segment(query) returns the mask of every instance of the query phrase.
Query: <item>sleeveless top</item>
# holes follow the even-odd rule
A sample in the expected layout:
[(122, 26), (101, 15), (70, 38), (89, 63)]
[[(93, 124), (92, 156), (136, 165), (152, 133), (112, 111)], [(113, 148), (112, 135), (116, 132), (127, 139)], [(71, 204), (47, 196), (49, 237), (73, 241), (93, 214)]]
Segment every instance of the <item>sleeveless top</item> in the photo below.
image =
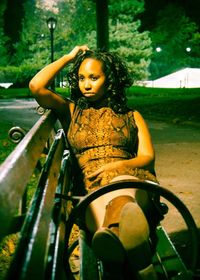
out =
[(125, 159), (130, 159), (136, 157), (137, 153), (138, 139), (138, 130), (134, 118), (133, 110), (123, 114), (115, 113), (110, 107), (103, 107), (99, 109), (92, 108), (82, 109), (76, 107), (70, 124), (67, 136), (70, 145), (77, 165), (76, 172), (74, 177), (77, 182), (77, 188), (82, 184), (87, 192), (89, 192), (107, 184), (115, 177), (121, 175), (132, 175), (137, 177), (140, 179), (147, 179), (153, 181), (157, 181), (155, 176), (148, 171), (149, 170), (127, 168), (123, 168), (105, 172), (101, 175), (101, 179), (95, 178), (89, 179), (86, 177), (104, 165), (108, 163)]

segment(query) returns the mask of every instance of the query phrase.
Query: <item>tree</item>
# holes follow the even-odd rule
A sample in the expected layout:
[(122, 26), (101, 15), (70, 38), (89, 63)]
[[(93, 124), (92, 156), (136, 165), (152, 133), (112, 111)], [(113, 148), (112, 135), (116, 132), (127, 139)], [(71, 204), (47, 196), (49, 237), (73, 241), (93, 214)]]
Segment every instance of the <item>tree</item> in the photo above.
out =
[(110, 34), (110, 49), (118, 52), (121, 56), (125, 58), (128, 65), (135, 81), (135, 82), (143, 80), (147, 78), (149, 74), (148, 69), (150, 62), (150, 58), (152, 50), (150, 37), (148, 31), (139, 32), (140, 24), (141, 24), (140, 20), (136, 19), (138, 15), (143, 11), (144, 7), (144, 1), (133, 0), (125, 1), (121, 0), (119, 1), (110, 1), (109, 10), (109, 14), (110, 18), (109, 22)]
[(9, 55), (11, 63), (12, 63), (12, 57), (15, 53), (15, 51), (14, 44), (20, 40), (20, 35), (22, 28), (22, 21), (24, 14), (23, 3), (25, 2), (22, 0), (7, 0), (6, 5), (3, 16), (4, 22), (3, 26), (4, 30), (3, 31), (6, 38), (5, 44), (7, 49), (7, 54)]
[[(155, 51), (157, 46), (161, 48), (159, 53), (154, 52), (152, 56), (151, 69), (153, 79), (170, 73), (184, 67), (199, 67), (200, 57), (199, 42), (200, 36), (197, 25), (188, 18), (185, 14), (185, 12), (182, 7), (176, 4), (170, 4), (160, 11), (158, 15), (157, 26), (151, 31), (151, 35), (153, 46)], [(189, 47), (191, 49), (186, 49)]]
[[(47, 26), (46, 20), (51, 16), (57, 19), (57, 25), (54, 34), (54, 44), (55, 58), (57, 58), (63, 54), (64, 54), (75, 45), (86, 43), (90, 40), (94, 43), (95, 41), (91, 34), (95, 29), (95, 11), (92, 5), (94, 6), (93, 2), (88, 0), (80, 1), (76, 0), (70, 1), (59, 1), (54, 10), (49, 10), (40, 5), (36, 5), (36, 0), (29, 1), (24, 4), (25, 15), (23, 23), (23, 31), (21, 34), (21, 41), (15, 44), (17, 52), (15, 59), (17, 64), (30, 64), (38, 62), (41, 66), (50, 62), (50, 33)], [(90, 16), (88, 21), (88, 12)]]
[[(20, 35), (12, 44), (14, 51), (12, 57), (12, 65), (34, 68), (39, 69), (44, 65), (50, 63), (50, 34), (46, 22), (47, 18), (51, 16), (57, 18), (57, 25), (54, 34), (54, 55), (55, 59), (59, 57), (67, 52), (76, 45), (83, 44), (87, 44), (91, 48), (96, 48), (96, 9), (95, 0), (58, 0), (52, 10), (42, 5), (43, 1), (31, 0), (23, 0), (22, 10), (24, 11), (23, 16)], [(151, 43), (149, 33), (145, 31), (139, 33), (140, 22), (137, 18), (144, 8), (143, 0), (133, 0), (121, 1), (109, 0), (109, 13), (110, 49), (116, 51), (126, 59), (132, 73), (136, 82), (138, 80), (146, 79), (148, 75), (149, 58), (151, 54)], [(15, 0), (16, 3), (20, 0)]]
[(8, 57), (6, 45), (8, 44), (8, 39), (9, 39), (4, 33), (4, 22), (3, 17), (6, 7), (6, 2), (5, 0), (0, 3), (0, 38), (1, 36), (0, 45), (0, 66), (6, 66), (8, 62)]
[[(65, 54), (70, 50), (76, 45), (88, 44), (91, 48), (95, 48), (96, 42), (96, 22), (95, 5), (93, 1), (89, 0), (81, 0), (83, 1), (75, 0), (61, 1), (57, 3), (58, 14), (51, 14), (59, 18), (58, 19), (57, 26), (55, 32), (55, 59)], [(65, 73), (67, 70), (67, 68), (64, 68), (57, 80), (63, 81), (63, 77), (66, 77)]]
[(50, 57), (48, 49), (49, 45), (49, 31), (46, 22), (47, 16), (47, 12), (36, 5), (36, 0), (29, 0), (24, 3), (24, 7), (25, 13), (22, 25), (22, 31), (20, 37), (20, 41), (15, 44), (16, 54), (14, 57), (15, 64), (20, 65), (31, 65), (35, 64), (39, 66), (49, 63), (49, 57)]
[(67, 50), (71, 49), (74, 45), (78, 45), (87, 44), (93, 49), (96, 45), (96, 22), (95, 3), (90, 0), (81, 0), (83, 1), (75, 0), (69, 1), (60, 1), (57, 6), (59, 10), (59, 29), (56, 31), (57, 35), (57, 42), (58, 40), (61, 47), (61, 53), (66, 53)]

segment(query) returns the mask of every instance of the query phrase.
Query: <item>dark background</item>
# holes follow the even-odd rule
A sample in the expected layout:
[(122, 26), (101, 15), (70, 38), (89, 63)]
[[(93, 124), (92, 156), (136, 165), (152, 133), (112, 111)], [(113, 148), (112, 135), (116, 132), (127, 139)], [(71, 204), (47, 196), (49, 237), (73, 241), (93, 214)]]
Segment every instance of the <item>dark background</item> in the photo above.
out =
[(200, 29), (200, 1), (198, 0), (145, 0), (145, 11), (140, 17), (142, 21), (142, 26), (144, 30), (150, 30), (155, 27), (158, 11), (162, 9), (167, 5), (171, 3), (176, 3), (184, 8), (185, 11), (187, 16), (191, 18), (199, 27), (199, 31)]

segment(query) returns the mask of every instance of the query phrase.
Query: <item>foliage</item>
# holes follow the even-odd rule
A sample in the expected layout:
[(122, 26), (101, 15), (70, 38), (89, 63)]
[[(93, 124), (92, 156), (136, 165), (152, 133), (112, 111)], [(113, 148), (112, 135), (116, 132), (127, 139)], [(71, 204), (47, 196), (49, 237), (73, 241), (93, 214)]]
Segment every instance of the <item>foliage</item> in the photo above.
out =
[(4, 66), (6, 66), (8, 62), (8, 56), (7, 52), (6, 45), (8, 41), (8, 37), (4, 34), (3, 24), (4, 26), (3, 17), (6, 7), (6, 3), (5, 1), (1, 1), (0, 6), (0, 38), (1, 36), (0, 45), (0, 64)]
[[(83, 0), (81, 1), (77, 0), (65, 1), (61, 0), (57, 5), (58, 11), (58, 15), (52, 14), (53, 17), (57, 17), (58, 21), (57, 22), (57, 26), (55, 32), (55, 59), (60, 57), (65, 54), (70, 50), (76, 45), (88, 44), (91, 48), (95, 48), (96, 42), (96, 27), (95, 23), (96, 21), (95, 6), (93, 1), (87, 0)], [(67, 69), (65, 67), (64, 69), (57, 78), (57, 83), (65, 81), (66, 82), (65, 78)]]
[(23, 21), (23, 28), (21, 34), (20, 39), (15, 45), (16, 53), (14, 57), (15, 65), (31, 65), (36, 64), (42, 66), (49, 63), (50, 59), (49, 50), (48, 51), (49, 45), (49, 31), (47, 27), (46, 20), (46, 12), (40, 8), (36, 6), (35, 0), (30, 1), (26, 1), (24, 4), (25, 15)]
[(8, 278), (7, 275), (9, 267), (11, 264), (14, 254), (17, 243), (19, 239), (19, 234), (12, 234), (8, 236), (7, 236), (1, 241), (0, 246), (0, 279), (2, 280)]
[(39, 70), (40, 69), (39, 66), (35, 65), (25, 65), (25, 64), (18, 67), (14, 66), (0, 67), (0, 82), (7, 82), (7, 83), (11, 82), (13, 83), (13, 87), (27, 87), (31, 79)]
[[(175, 4), (170, 4), (162, 10), (159, 13), (156, 27), (152, 30), (151, 35), (152, 40), (154, 48), (160, 47), (162, 51), (158, 53), (154, 53), (152, 56), (151, 70), (152, 74), (152, 79), (168, 74), (176, 70), (186, 67), (199, 67), (200, 61), (200, 55), (199, 44), (200, 34), (198, 31), (197, 25), (188, 18), (185, 14), (184, 10), (179, 6)], [(191, 48), (191, 52), (187, 52), (186, 50), (187, 46)]]
[(120, 1), (110, 0), (109, 3), (110, 4), (109, 8), (110, 14), (113, 19), (115, 19), (119, 16), (121, 17), (125, 16), (123, 15), (132, 17), (132, 19), (144, 11), (144, 1), (142, 0), (132, 0), (126, 1), (118, 0)]
[[(110, 35), (110, 49), (116, 51), (126, 59), (131, 71), (137, 81), (146, 78), (148, 74), (147, 69), (150, 62), (148, 58), (151, 54), (151, 50), (150, 46), (151, 42), (147, 31), (140, 34), (138, 30), (140, 25), (139, 19), (134, 21), (134, 16), (143, 11), (143, 1), (133, 0), (125, 1), (119, 0), (121, 1), (109, 1), (109, 14), (110, 18), (109, 23)], [(94, 1), (86, 0), (82, 1), (74, 0), (72, 1), (61, 1), (58, 3), (59, 13), (59, 21), (62, 26), (62, 35), (57, 36), (57, 41), (61, 38), (60, 44), (61, 48), (58, 53), (62, 55), (62, 52), (66, 53), (66, 49), (70, 49), (75, 45), (86, 44), (91, 48), (96, 48), (96, 15)], [(65, 13), (69, 10), (68, 14)]]
[(25, 98), (32, 97), (31, 93), (29, 89), (30, 88), (13, 88), (9, 87), (8, 89), (2, 88), (0, 88), (0, 99), (5, 99), (3, 98), (7, 99), (20, 98)]
[[(42, 67), (50, 62), (50, 33), (46, 21), (48, 17), (52, 16), (57, 19), (57, 25), (54, 34), (54, 53), (55, 59), (66, 53), (75, 45), (90, 42), (90, 46), (94, 47), (96, 42), (95, 35), (96, 37), (95, 14), (95, 9), (94, 2), (86, 0), (82, 1), (75, 0), (71, 1), (59, 1), (56, 8), (59, 14), (55, 14), (55, 10), (46, 10), (43, 6), (36, 4), (35, 0), (30, 1), (25, 1), (24, 8), (25, 13), (22, 24), (22, 30), (20, 40), (13, 45), (15, 49), (15, 53), (12, 57), (12, 64), (20, 66), (19, 70), (30, 67), (29, 73), (32, 74), (32, 69), (41, 69)], [(18, 79), (10, 73), (5, 79), (14, 82)], [(10, 69), (5, 69), (0, 78), (5, 77), (5, 73), (9, 73)], [(18, 76), (22, 74), (22, 80), (30, 75), (24, 74), (21, 70)], [(0, 58), (0, 65), (5, 66), (6, 62), (3, 62), (2, 58)], [(24, 85), (27, 84), (27, 81), (24, 81)], [(12, 76), (13, 80), (10, 80), (10, 76)], [(1, 52), (1, 44), (0, 46), (0, 54)], [(87, 16), (89, 12), (90, 17)]]
[[(22, 21), (24, 17), (24, 12), (23, 5), (25, 0), (20, 0), (22, 1), (16, 0), (7, 0), (5, 9), (3, 13), (3, 21), (4, 19), (3, 26), (3, 30), (4, 34), (7, 38), (5, 44), (4, 42), (4, 47), (6, 47), (8, 58), (8, 62), (11, 63), (13, 62), (13, 56), (15, 52), (14, 44), (20, 40), (20, 36), (22, 29)], [(5, 2), (5, 0), (4, 0), (4, 4)]]
[[(22, 30), (20, 40), (14, 44), (16, 53), (13, 57), (12, 62), (16, 65), (30, 66), (35, 65), (35, 68), (40, 68), (49, 63), (50, 59), (50, 46), (49, 31), (46, 24), (46, 19), (50, 16), (57, 17), (57, 25), (54, 34), (54, 43), (55, 59), (64, 54), (75, 45), (84, 44), (88, 44), (90, 48), (96, 48), (96, 12), (95, 1), (87, 0), (80, 1), (78, 0), (65, 1), (59, 0), (56, 7), (58, 13), (55, 13), (55, 10), (46, 10), (40, 5), (36, 5), (36, 0), (24, 1), (24, 9), (25, 13), (22, 25)], [(135, 0), (130, 0), (125, 2), (121, 0), (117, 2), (112, 0), (109, 4), (109, 9), (110, 19), (109, 23), (110, 31), (110, 49), (116, 51), (126, 59), (134, 76), (135, 80), (146, 78), (148, 74), (147, 69), (149, 62), (148, 58), (151, 52), (150, 45), (151, 43), (147, 32), (140, 33), (138, 30), (140, 25), (140, 21), (133, 18), (143, 11), (144, 7), (143, 1)]]
[(118, 52), (126, 61), (134, 78), (135, 82), (147, 79), (148, 75), (148, 67), (150, 63), (151, 47), (151, 42), (148, 31), (139, 32), (139, 28), (141, 24), (140, 21), (135, 19), (136, 16), (143, 11), (144, 7), (144, 1), (140, 1), (136, 0), (123, 2), (125, 1), (119, 0), (121, 1), (111, 1), (109, 6), (110, 16), (109, 26), (110, 30), (110, 49)]
[(0, 42), (0, 53), (1, 61), (1, 65), (6, 66), (8, 63), (8, 56), (6, 48), (2, 43), (3, 41), (6, 45), (7, 40), (8, 42), (8, 37), (4, 36), (4, 35), (1, 28), (0, 29), (0, 36), (2, 40)]
[[(64, 35), (65, 30), (69, 29), (68, 36), (60, 36), (60, 38), (66, 54), (66, 49), (71, 49), (75, 45), (79, 45), (86, 44), (93, 48), (95, 47), (96, 43), (96, 18), (95, 5), (93, 1), (89, 0), (81, 0), (83, 1), (76, 0), (71, 1), (64, 1), (60, 2), (61, 7), (59, 10), (59, 20), (63, 18), (63, 23), (66, 23), (66, 16), (68, 10), (68, 17), (67, 15), (68, 22), (66, 28), (61, 29)], [(66, 48), (66, 42), (68, 47)]]
[[(153, 79), (169, 73), (184, 67), (199, 67), (200, 61), (200, 52), (199, 45), (200, 33), (198, 32), (196, 24), (187, 17), (181, 5), (177, 6), (174, 2), (167, 6), (161, 5), (162, 10), (158, 13), (156, 27), (149, 32), (142, 30), (140, 19), (145, 8), (144, 3), (147, 3), (143, 0), (134, 0), (120, 1), (109, 0), (109, 28), (110, 50), (115, 51), (125, 58), (135, 81), (147, 79), (150, 71), (152, 80)], [(54, 55), (55, 59), (66, 53), (76, 45), (87, 44), (91, 48), (96, 48), (96, 11), (95, 0), (60, 0), (55, 2), (55, 6), (51, 9), (43, 6), (44, 1), (38, 0), (22, 0), (17, 7), (18, 0), (2, 0), (0, 6), (0, 33), (1, 37), (0, 48), (0, 66), (12, 65), (20, 67), (20, 75), (24, 78), (23, 71), (21, 71), (21, 67), (39, 69), (50, 62), (50, 33), (47, 26), (46, 21), (48, 17), (52, 16), (57, 19), (57, 25), (54, 34)], [(9, 20), (12, 14), (11, 10), (15, 11), (14, 17), (18, 16), (15, 28), (11, 31), (10, 27), (14, 22)], [(58, 82), (63, 81), (66, 69), (58, 77)], [(152, 51), (158, 46), (162, 47), (162, 52), (158, 53)], [(191, 46), (192, 52), (186, 52), (185, 48)], [(11, 70), (8, 68), (0, 78), (7, 73)], [(4, 80), (10, 79), (11, 73)], [(15, 12), (20, 8), (20, 13)], [(6, 30), (5, 24), (9, 25)], [(12, 80), (16, 82), (16, 77)], [(19, 20), (19, 13), (21, 17)]]

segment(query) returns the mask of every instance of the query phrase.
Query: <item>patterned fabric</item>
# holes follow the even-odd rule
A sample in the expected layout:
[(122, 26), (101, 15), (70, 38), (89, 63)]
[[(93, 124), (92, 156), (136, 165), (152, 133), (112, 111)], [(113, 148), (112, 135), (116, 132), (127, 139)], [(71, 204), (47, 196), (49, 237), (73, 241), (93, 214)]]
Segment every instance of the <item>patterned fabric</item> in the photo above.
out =
[[(134, 115), (132, 111), (125, 114), (116, 114), (111, 108), (105, 107), (98, 109), (90, 108), (80, 109), (77, 107), (74, 112), (68, 132), (68, 141), (75, 157), (73, 168), (75, 173), (74, 178), (75, 180), (73, 193), (81, 194), (80, 186), (86, 188), (84, 189), (88, 192), (92, 191), (107, 184), (115, 177), (121, 175), (132, 175), (141, 179), (146, 179), (157, 182), (156, 177), (147, 170), (137, 168), (135, 169), (127, 168), (119, 169), (107, 172), (104, 172), (102, 180), (95, 179), (91, 180), (86, 179), (88, 175), (94, 172), (102, 166), (110, 162), (126, 159), (134, 158), (137, 154), (138, 135), (138, 130), (134, 119)], [(79, 250), (76, 248), (75, 252), (73, 252), (70, 258), (70, 266), (75, 279), (80, 279), (79, 270)], [(76, 225), (74, 225), (70, 238), (70, 244), (79, 236), (79, 231)]]
[(137, 153), (137, 143), (138, 139), (137, 134), (138, 130), (134, 119), (134, 115), (132, 111), (124, 114), (116, 114), (111, 108), (105, 107), (98, 109), (92, 108), (82, 109), (76, 108), (72, 118), (68, 133), (68, 140), (80, 168), (75, 178), (83, 180), (85, 189), (89, 192), (107, 184), (115, 177), (121, 175), (132, 175), (142, 179), (147, 179), (152, 181), (156, 181), (156, 179), (148, 170), (126, 168), (114, 170), (115, 171), (104, 172), (103, 177), (101, 180), (96, 179), (88, 181), (87, 176), (95, 171), (99, 168), (107, 163), (125, 159), (129, 159), (135, 157)]

